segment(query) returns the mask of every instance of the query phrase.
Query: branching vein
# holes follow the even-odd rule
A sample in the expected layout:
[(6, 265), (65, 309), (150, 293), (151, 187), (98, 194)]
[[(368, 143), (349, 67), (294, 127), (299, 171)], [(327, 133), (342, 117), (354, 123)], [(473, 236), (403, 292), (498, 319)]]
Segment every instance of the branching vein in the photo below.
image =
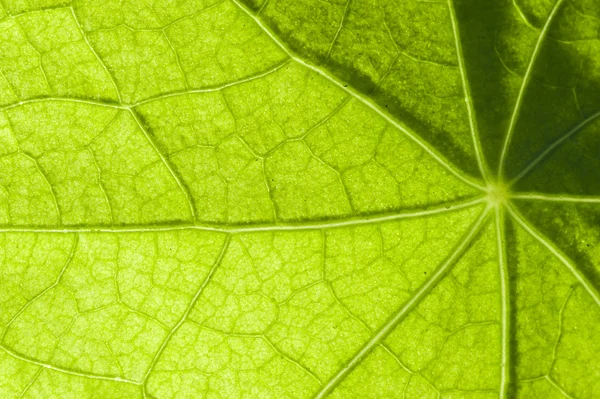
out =
[(8, 348), (3, 345), (0, 345), (0, 349), (16, 359), (48, 369), (54, 371), (62, 373), (76, 376), (90, 379), (101, 380), (125, 383), (137, 385), (141, 385), (141, 383), (139, 382), (119, 377), (106, 376), (83, 372), (59, 367), (55, 366), (29, 358), (18, 353)]
[(596, 120), (600, 115), (600, 110), (590, 116), (574, 127), (564, 135), (556, 140), (549, 146), (537, 157), (526, 166), (515, 178), (510, 181), (509, 185), (513, 185), (521, 179), (526, 175), (536, 166), (544, 160), (549, 154), (563, 143), (568, 139), (580, 131), (589, 124)]
[(539, 35), (533, 51), (523, 79), (511, 117), (502, 150), (498, 170), (498, 179), (501, 180), (508, 150), (521, 109), (523, 100), (532, 76), (533, 70), (550, 27), (561, 5), (564, 0), (557, 0), (544, 26)]
[(508, 211), (521, 227), (526, 230), (529, 234), (537, 240), (553, 254), (557, 258), (562, 262), (584, 288), (592, 298), (597, 305), (600, 306), (600, 295), (592, 284), (582, 272), (575, 266), (573, 262), (569, 259), (550, 241), (540, 233), (533, 228), (518, 212), (518, 211), (511, 206), (507, 206)]
[(154, 367), (175, 333), (176, 333), (186, 320), (189, 314), (192, 310), (218, 267), (221, 263), (229, 245), (231, 236), (227, 236), (223, 245), (220, 253), (213, 266), (189, 304), (181, 318), (173, 328), (167, 335), (151, 362), (147, 370), (143, 381), (144, 391), (149, 377)]
[(469, 230), (463, 237), (462, 240), (452, 253), (434, 273), (415, 293), (410, 300), (405, 303), (363, 346), (337, 373), (326, 383), (314, 397), (316, 399), (324, 399), (371, 351), (377, 345), (397, 326), (399, 322), (417, 306), (439, 282), (459, 259), (467, 250), (477, 234), (480, 230), (491, 208), (486, 208)]
[(85, 42), (99, 63), (106, 73), (111, 82), (111, 83), (119, 101), (119, 103), (122, 103), (122, 99), (121, 94), (117, 85), (115, 79), (108, 69), (107, 67), (89, 41), (82, 26), (77, 17), (74, 8), (70, 7), (71, 12), (74, 20)]
[(196, 221), (195, 208), (190, 194), (187, 188), (183, 184), (181, 180), (165, 157), (162, 153), (158, 148), (142, 123), (139, 119), (137, 113), (133, 110), (129, 109), (129, 111), (133, 117), (140, 129), (143, 133), (147, 140), (161, 160), (175, 181), (178, 186), (185, 197), (188, 204), (192, 220), (192, 221)]
[(305, 62), (302, 58), (298, 56), (281, 41), (275, 35), (267, 26), (248, 9), (237, 0), (232, 0), (238, 7), (254, 20), (259, 27), (292, 59), (296, 62), (324, 77), (331, 82), (371, 109), (393, 126), (410, 138), (441, 165), (456, 177), (465, 183), (481, 190), (486, 190), (483, 186), (470, 178), (466, 176), (445, 159), (426, 142), (407, 127), (394, 119), (363, 95), (348, 85), (343, 83), (326, 70)]
[(342, 29), (344, 23), (349, 11), (350, 4), (352, 0), (347, 0), (345, 6), (342, 17), (340, 21), (339, 25), (334, 37), (326, 54), (326, 58), (329, 58), (333, 49), (334, 46), (338, 39)]

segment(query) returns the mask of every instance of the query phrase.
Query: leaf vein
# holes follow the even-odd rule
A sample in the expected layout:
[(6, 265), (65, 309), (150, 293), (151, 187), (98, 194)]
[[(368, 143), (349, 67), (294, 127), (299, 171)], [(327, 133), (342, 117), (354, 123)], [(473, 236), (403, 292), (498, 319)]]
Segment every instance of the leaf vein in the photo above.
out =
[(84, 227), (76, 226), (62, 228), (50, 227), (26, 226), (20, 227), (8, 226), (0, 227), (0, 233), (123, 233), (136, 233), (191, 230), (224, 232), (234, 234), (267, 231), (296, 231), (329, 229), (387, 222), (404, 219), (416, 218), (456, 211), (479, 205), (486, 201), (486, 197), (478, 197), (461, 203), (453, 204), (444, 204), (438, 207), (425, 210), (387, 214), (359, 219), (355, 218), (346, 219), (330, 222), (296, 223), (267, 225), (256, 224), (236, 225), (207, 225), (185, 224), (143, 225), (136, 225), (120, 227), (102, 226), (88, 226)]
[(534, 159), (514, 178), (509, 182), (509, 185), (513, 185), (529, 173), (534, 168), (539, 164), (553, 151), (571, 137), (580, 131), (599, 117), (600, 117), (600, 110), (587, 118), (574, 127), (564, 135), (556, 140), (550, 145), (538, 156)]
[(192, 200), (191, 195), (188, 190), (183, 184), (181, 180), (174, 170), (171, 164), (158, 148), (154, 141), (147, 130), (143, 125), (135, 111), (131, 109), (128, 109), (133, 118), (151, 146), (155, 152), (159, 157), (171, 175), (186, 199), (191, 215), (192, 221), (196, 222), (195, 208)]
[(514, 130), (522, 107), (522, 103), (529, 84), (531, 80), (534, 66), (539, 56), (541, 49), (550, 27), (561, 5), (564, 0), (557, 0), (544, 26), (539, 35), (537, 40), (520, 87), (510, 120), (500, 157), (498, 169), (498, 179), (501, 180), (504, 166), (506, 159), (508, 148), (514, 134)]
[(146, 387), (150, 374), (167, 346), (174, 335), (184, 323), (203, 292), (208, 283), (210, 282), (213, 275), (216, 270), (221, 263), (229, 245), (231, 237), (229, 234), (226, 238), (218, 257), (203, 282), (187, 307), (184, 313), (180, 319), (163, 341), (159, 349), (153, 358), (143, 379), (142, 385), (145, 395), (147, 389)]
[(480, 136), (476, 119), (474, 105), (469, 83), (467, 77), (464, 55), (460, 39), (460, 33), (455, 9), (453, 0), (448, 0), (448, 6), (453, 29), (455, 46), (464, 94), (473, 144), (478, 165), (482, 177), (487, 183), (487, 172), (481, 144)]
[(83, 372), (54, 366), (50, 364), (32, 359), (20, 354), (3, 345), (0, 345), (0, 349), (16, 359), (32, 364), (37, 365), (50, 370), (70, 375), (91, 379), (110, 381), (138, 385), (142, 384), (139, 382), (119, 377), (107, 376)]
[(512, 217), (516, 220), (518, 224), (522, 227), (533, 237), (545, 247), (562, 263), (566, 266), (566, 267), (584, 288), (588, 293), (596, 304), (600, 307), (600, 295), (592, 284), (578, 268), (574, 265), (572, 261), (565, 256), (554, 244), (535, 229), (510, 205), (507, 208)]

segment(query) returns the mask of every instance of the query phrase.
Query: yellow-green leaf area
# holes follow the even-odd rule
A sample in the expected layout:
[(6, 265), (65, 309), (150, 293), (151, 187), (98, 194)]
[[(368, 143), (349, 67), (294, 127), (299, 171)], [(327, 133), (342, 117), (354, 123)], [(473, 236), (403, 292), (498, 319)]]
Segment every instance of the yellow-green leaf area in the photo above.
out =
[(0, 398), (280, 399), (415, 398), (600, 398), (600, 3), (594, 0), (445, 0), (441, 1), (399, 0), (0, 0)]

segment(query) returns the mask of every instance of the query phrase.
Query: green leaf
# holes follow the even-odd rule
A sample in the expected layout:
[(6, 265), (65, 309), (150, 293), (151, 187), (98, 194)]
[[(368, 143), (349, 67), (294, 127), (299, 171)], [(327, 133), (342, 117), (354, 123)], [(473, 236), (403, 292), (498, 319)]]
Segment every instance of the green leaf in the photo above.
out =
[(600, 398), (600, 3), (596, 0), (222, 0), (1, 0), (0, 5), (0, 398)]

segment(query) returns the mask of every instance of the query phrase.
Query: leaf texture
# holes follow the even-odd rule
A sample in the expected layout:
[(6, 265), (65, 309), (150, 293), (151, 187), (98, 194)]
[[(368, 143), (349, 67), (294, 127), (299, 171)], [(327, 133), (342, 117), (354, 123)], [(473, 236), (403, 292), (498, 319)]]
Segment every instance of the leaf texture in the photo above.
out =
[(0, 394), (2, 398), (593, 398), (600, 397), (600, 4), (594, 0), (331, 0), (1, 0), (0, 5)]

